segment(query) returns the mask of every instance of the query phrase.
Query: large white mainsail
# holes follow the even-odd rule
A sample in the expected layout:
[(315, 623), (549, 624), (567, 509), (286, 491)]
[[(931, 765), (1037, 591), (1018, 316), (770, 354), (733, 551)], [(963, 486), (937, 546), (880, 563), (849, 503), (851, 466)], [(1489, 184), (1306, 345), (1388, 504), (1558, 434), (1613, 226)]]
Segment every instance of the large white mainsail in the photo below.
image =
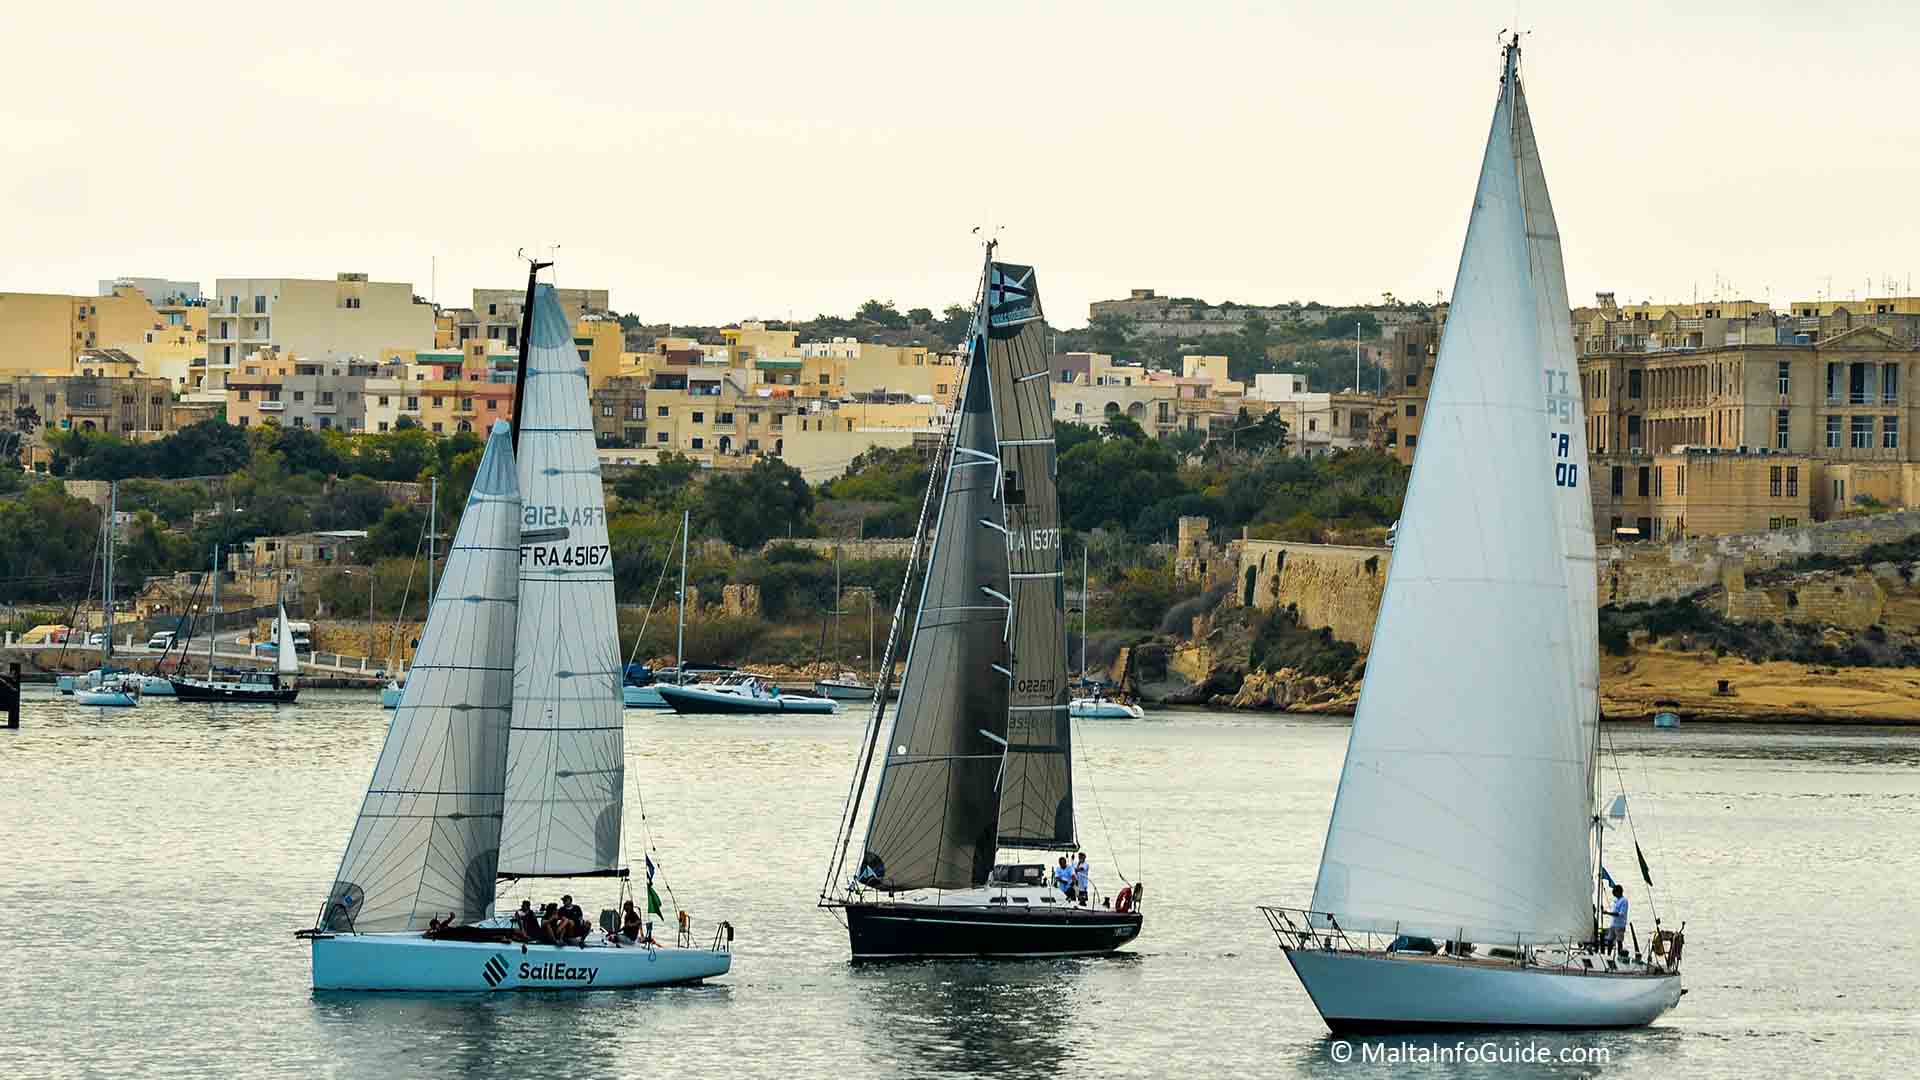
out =
[(431, 918), (452, 912), (461, 924), (487, 918), (492, 912), (500, 837), (512, 684), (521, 506), (508, 429), (499, 422), (489, 438), (407, 681), (320, 924), (323, 930), (373, 932), (422, 929)]
[(524, 385), (519, 389), (517, 461), (524, 506), (519, 592), (520, 604), (505, 814), (499, 872), (506, 876), (561, 876), (608, 873), (619, 867), (624, 775), (621, 676), (609, 542), (588, 391), (588, 375), (552, 286), (541, 284), (532, 291)]
[(1365, 681), (1317, 879), (1312, 907), (1347, 928), (1496, 942), (1578, 940), (1590, 931), (1588, 847), (1590, 721), (1574, 691), (1580, 660), (1573, 624), (1579, 607), (1591, 618), (1593, 585), (1573, 588), (1560, 502), (1550, 479), (1563, 459), (1543, 407), (1543, 379), (1559, 361), (1558, 342), (1542, 338), (1543, 305), (1566, 303), (1555, 246), (1550, 265), (1528, 233), (1551, 231), (1541, 179), (1537, 211), (1530, 219), (1522, 158), (1535, 157), (1510, 49), (1503, 77)]

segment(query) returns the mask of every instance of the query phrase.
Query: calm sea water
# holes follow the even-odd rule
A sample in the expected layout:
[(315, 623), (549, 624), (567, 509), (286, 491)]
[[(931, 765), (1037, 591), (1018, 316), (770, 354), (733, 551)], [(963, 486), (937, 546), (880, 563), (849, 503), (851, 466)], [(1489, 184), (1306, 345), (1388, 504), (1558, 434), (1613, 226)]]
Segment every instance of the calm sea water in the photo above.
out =
[[(675, 899), (703, 924), (727, 917), (739, 928), (734, 973), (702, 989), (452, 998), (313, 994), (305, 949), (290, 934), (311, 922), (332, 876), (388, 720), (372, 695), (308, 691), (294, 709), (221, 709), (155, 700), (129, 713), (83, 709), (40, 690), (28, 704), (25, 730), (0, 736), (0, 1054), (11, 1076), (758, 1076), (894, 1075), (1337, 1076), (1383, 1071), (1340, 1056), (1252, 905), (1307, 901), (1348, 730), (1341, 720), (1180, 713), (1145, 722), (1081, 725), (1082, 834), (1101, 880), (1112, 889), (1116, 868), (1151, 885), (1146, 930), (1128, 955), (1097, 961), (851, 967), (842, 928), (813, 906), (864, 717), (706, 719), (628, 712), (630, 771)], [(1584, 1064), (1430, 1063), (1409, 1071), (1430, 1076), (1913, 1076), (1920, 1047), (1920, 731), (1694, 726), (1674, 733), (1612, 728), (1669, 919), (1688, 920), (1688, 998), (1653, 1030), (1617, 1034), (1470, 1039), (1495, 1053), (1587, 1056)], [(1452, 1051), (1451, 1039), (1373, 1044), (1415, 1054)], [(574, 890), (592, 911), (614, 900), (590, 885)]]

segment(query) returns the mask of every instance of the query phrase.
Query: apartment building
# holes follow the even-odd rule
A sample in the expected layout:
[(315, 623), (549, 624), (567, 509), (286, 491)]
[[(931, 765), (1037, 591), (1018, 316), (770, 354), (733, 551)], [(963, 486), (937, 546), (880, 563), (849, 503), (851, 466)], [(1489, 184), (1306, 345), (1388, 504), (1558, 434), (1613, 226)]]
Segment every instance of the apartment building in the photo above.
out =
[(49, 461), (43, 438), (45, 432), (75, 430), (97, 432), (135, 441), (159, 439), (177, 429), (169, 387), (165, 379), (140, 376), (30, 374), (26, 375), (0, 375), (0, 415), (11, 421), (17, 409), (31, 407), (38, 416), (39, 429), (33, 437), (1, 441), (26, 467), (45, 470)]
[(286, 427), (357, 432), (368, 430), (368, 383), (381, 375), (378, 362), (353, 359), (322, 360), (273, 352), (256, 352), (241, 359), (237, 372), (224, 375), (228, 422), (244, 428), (270, 422)]
[(935, 447), (943, 437), (949, 420), (946, 408), (929, 402), (908, 401), (885, 403), (841, 403), (833, 408), (787, 414), (780, 419), (775, 447), (782, 460), (801, 472), (808, 483), (818, 484), (844, 474), (855, 459), (871, 448)]
[(799, 396), (829, 400), (847, 400), (856, 397), (924, 397), (949, 406), (958, 392), (961, 370), (957, 355), (942, 354), (923, 346), (888, 346), (840, 336), (827, 341), (800, 345), (798, 365), (787, 364), (782, 357), (760, 370), (770, 371), (769, 384), (795, 386)]
[(604, 447), (637, 448), (647, 446), (647, 388), (650, 377), (642, 374), (620, 374), (607, 379), (591, 391), (591, 402), (597, 445)]
[(344, 360), (374, 361), (387, 349), (430, 349), (435, 339), (435, 315), (432, 306), (415, 297), (411, 283), (371, 282), (363, 273), (340, 273), (333, 280), (219, 278), (208, 311), (208, 362), (229, 365), (254, 353), (268, 350), (321, 362)]
[(194, 355), (204, 355), (205, 309), (197, 304), (164, 301), (157, 305), (132, 285), (116, 285), (110, 294), (102, 296), (0, 292), (0, 371), (60, 374), (72, 370), (82, 352), (107, 349), (123, 351), (144, 364), (150, 359), (167, 370), (160, 372), (171, 379), (184, 375), (184, 366)]

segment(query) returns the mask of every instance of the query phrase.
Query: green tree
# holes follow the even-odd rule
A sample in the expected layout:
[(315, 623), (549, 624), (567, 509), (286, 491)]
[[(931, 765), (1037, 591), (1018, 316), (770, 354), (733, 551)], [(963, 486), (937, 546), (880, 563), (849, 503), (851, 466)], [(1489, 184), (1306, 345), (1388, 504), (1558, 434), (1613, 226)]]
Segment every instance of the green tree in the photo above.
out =
[(742, 550), (757, 548), (774, 537), (809, 535), (814, 497), (798, 470), (775, 458), (762, 458), (750, 470), (715, 472), (701, 486), (695, 511), (696, 527), (704, 535), (716, 535)]
[(945, 308), (939, 321), (934, 327), (936, 337), (948, 347), (956, 347), (963, 342), (971, 324), (974, 312), (972, 306), (953, 304)]
[(934, 316), (930, 309), (923, 307), (915, 307), (908, 310), (906, 317), (909, 324), (915, 326), (923, 326), (933, 324)]
[(905, 329), (909, 326), (907, 318), (898, 312), (893, 302), (871, 299), (861, 304), (856, 314), (859, 319), (893, 329)]
[(1091, 318), (1089, 326), (1089, 343), (1093, 351), (1117, 357), (1132, 355), (1136, 327), (1134, 319), (1123, 315), (1103, 314)]

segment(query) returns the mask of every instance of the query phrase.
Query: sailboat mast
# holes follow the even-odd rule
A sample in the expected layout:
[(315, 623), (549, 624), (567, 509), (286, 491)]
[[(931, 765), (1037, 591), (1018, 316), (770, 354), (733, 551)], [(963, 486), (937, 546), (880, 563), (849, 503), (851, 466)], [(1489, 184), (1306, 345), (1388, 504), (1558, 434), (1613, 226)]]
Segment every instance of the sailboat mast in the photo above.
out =
[(528, 371), (528, 360), (531, 349), (531, 335), (538, 271), (553, 264), (529, 259), (529, 270), (521, 324), (512, 414), (512, 446), (517, 456), (522, 423), (522, 415)]
[(436, 547), (437, 519), (437, 498), (438, 476), (430, 477), (429, 519), (427, 533), (426, 595), (429, 612), (432, 604), (434, 588), (434, 570)]
[(103, 668), (110, 666), (113, 654), (114, 612), (115, 531), (117, 526), (117, 481), (112, 481), (110, 487), (107, 522), (104, 585), (104, 622), (105, 638)]
[(1081, 658), (1082, 681), (1086, 680), (1088, 672), (1087, 655), (1087, 643), (1090, 600), (1090, 548), (1083, 542), (1083, 564), (1082, 627)]
[(220, 547), (216, 541), (213, 554), (212, 579), (209, 617), (208, 672), (209, 679), (213, 678), (217, 642), (219, 607)]
[(682, 545), (677, 611), (676, 648), (676, 685), (685, 685), (685, 676), (684, 635), (686, 611), (686, 588), (688, 540), (688, 534), (690, 522), (690, 511), (683, 509), (683, 521), (681, 533)]

